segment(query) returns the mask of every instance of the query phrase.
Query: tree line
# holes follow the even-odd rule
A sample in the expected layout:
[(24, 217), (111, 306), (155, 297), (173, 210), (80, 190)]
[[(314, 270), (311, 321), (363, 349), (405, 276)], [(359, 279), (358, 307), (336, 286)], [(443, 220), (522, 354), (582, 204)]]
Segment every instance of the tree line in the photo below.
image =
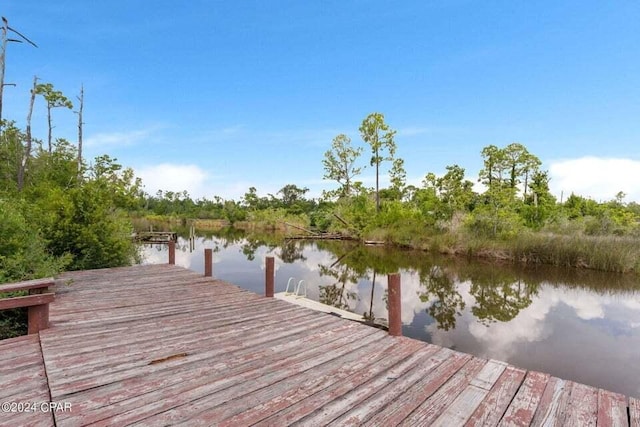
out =
[[(335, 188), (323, 191), (322, 197), (315, 199), (305, 197), (309, 189), (288, 183), (275, 194), (259, 197), (256, 187), (251, 187), (239, 201), (220, 198), (193, 200), (187, 192), (159, 192), (154, 195), (144, 195), (141, 211), (159, 215), (225, 219), (233, 222), (266, 218), (269, 211), (274, 217), (297, 216), (307, 225), (322, 230), (342, 229), (346, 226), (333, 214), (338, 214), (359, 235), (374, 233), (383, 227), (390, 231), (410, 222), (430, 232), (464, 229), (478, 236), (507, 240), (523, 230), (626, 236), (637, 236), (639, 232), (640, 206), (635, 202), (626, 203), (621, 191), (602, 203), (573, 193), (560, 202), (549, 191), (549, 172), (542, 169), (542, 161), (522, 144), (515, 142), (502, 147), (491, 145), (483, 148), (479, 154), (482, 167), (476, 180), (484, 191), (477, 191), (473, 181), (466, 177), (464, 168), (456, 164), (446, 166), (446, 172), (440, 176), (428, 171), (419, 186), (408, 184), (403, 159), (396, 156), (395, 132), (385, 123), (383, 113), (372, 113), (365, 118), (359, 128), (363, 144), (358, 146), (345, 134), (337, 135), (321, 160), (325, 171), (323, 178), (334, 183)], [(366, 166), (375, 169), (375, 187), (368, 188), (358, 179)], [(367, 165), (362, 158), (366, 147), (372, 155)], [(385, 174), (388, 178), (389, 185), (381, 189), (380, 179)]]

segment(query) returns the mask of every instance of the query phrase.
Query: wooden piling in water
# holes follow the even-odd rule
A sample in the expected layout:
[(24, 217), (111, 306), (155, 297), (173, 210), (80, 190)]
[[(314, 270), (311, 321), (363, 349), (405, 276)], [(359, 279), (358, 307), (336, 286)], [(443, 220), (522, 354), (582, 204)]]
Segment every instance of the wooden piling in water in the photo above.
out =
[(176, 244), (174, 240), (168, 242), (168, 249), (169, 253), (168, 255), (169, 259), (168, 263), (171, 265), (175, 265), (175, 256)]
[(397, 273), (388, 275), (388, 307), (389, 335), (394, 336), (402, 336), (401, 305), (401, 283), (400, 274)]
[(204, 276), (207, 277), (212, 277), (213, 264), (212, 255), (212, 249), (210, 248), (205, 248), (204, 253)]
[(265, 281), (265, 297), (274, 297), (274, 287), (275, 277), (274, 272), (275, 274), (274, 267), (274, 257), (266, 257)]

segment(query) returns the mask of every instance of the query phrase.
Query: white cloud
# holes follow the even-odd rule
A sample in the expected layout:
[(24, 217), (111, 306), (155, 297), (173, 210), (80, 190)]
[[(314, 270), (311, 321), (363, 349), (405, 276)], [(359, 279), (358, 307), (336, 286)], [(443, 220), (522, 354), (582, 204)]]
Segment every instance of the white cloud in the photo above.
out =
[(556, 161), (550, 163), (549, 171), (551, 179), (550, 184), (551, 191), (559, 198), (562, 191), (564, 195), (564, 199), (573, 192), (578, 195), (592, 198), (598, 201), (612, 200), (619, 191), (623, 191), (627, 196), (625, 201), (640, 201), (640, 187), (636, 186), (640, 178), (640, 161), (622, 158), (601, 158), (589, 156), (580, 158)]
[(207, 183), (208, 173), (196, 165), (185, 165), (165, 163), (156, 165), (136, 168), (137, 176), (141, 178), (146, 192), (153, 196), (158, 190), (180, 192), (186, 190), (192, 198), (198, 198), (204, 196), (209, 190)]
[(123, 146), (130, 146), (145, 140), (158, 128), (150, 128), (148, 129), (144, 129), (121, 132), (99, 133), (88, 137), (85, 141), (86, 146), (102, 148), (106, 147)]

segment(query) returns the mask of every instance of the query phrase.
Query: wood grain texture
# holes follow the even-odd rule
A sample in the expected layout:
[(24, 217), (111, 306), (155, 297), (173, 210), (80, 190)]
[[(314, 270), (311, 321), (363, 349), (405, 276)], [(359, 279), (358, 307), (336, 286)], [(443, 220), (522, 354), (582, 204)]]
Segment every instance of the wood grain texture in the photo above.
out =
[(524, 370), (510, 366), (506, 366), (504, 370), (493, 386), (466, 423), (465, 426), (493, 426), (497, 425), (508, 407), (523, 381), (526, 373)]
[[(72, 411), (55, 413), (56, 426), (169, 425), (202, 426), (365, 425), (369, 426), (418, 425), (585, 425), (622, 426), (628, 423), (640, 427), (640, 405), (638, 400), (602, 390), (517, 368), (496, 360), (486, 360), (403, 337), (391, 337), (380, 330), (248, 292), (236, 286), (167, 264), (64, 273), (49, 289), (57, 295), (50, 305), (51, 327), (35, 335), (0, 341), (0, 400), (23, 399), (72, 403)], [(0, 415), (0, 425), (53, 425), (52, 413), (36, 416), (26, 414)]]
[(640, 399), (631, 397), (629, 399), (629, 419), (631, 427), (640, 427)]
[(19, 282), (12, 283), (8, 283), (0, 285), (0, 293), (19, 291), (23, 290), (40, 289), (47, 288), (56, 284), (54, 278), (44, 278), (42, 279), (37, 279)]
[(49, 402), (49, 391), (39, 342), (36, 334), (12, 339), (0, 341), (0, 355), (2, 355), (2, 361), (0, 365), (0, 402), (12, 402), (18, 404), (33, 403), (37, 405), (34, 411), (24, 412), (0, 412), (0, 426), (54, 426), (53, 413), (40, 411), (39, 404)]
[(523, 383), (499, 424), (501, 426), (516, 426), (529, 425), (533, 419), (535, 413), (546, 387), (550, 377), (548, 374), (532, 371), (527, 374)]

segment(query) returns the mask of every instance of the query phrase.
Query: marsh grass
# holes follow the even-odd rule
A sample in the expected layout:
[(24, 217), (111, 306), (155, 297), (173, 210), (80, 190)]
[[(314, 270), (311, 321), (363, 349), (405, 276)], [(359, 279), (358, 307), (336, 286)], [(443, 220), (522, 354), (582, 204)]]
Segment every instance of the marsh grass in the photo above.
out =
[(462, 229), (452, 232), (430, 233), (413, 228), (380, 231), (371, 234), (389, 243), (436, 253), (451, 254), (526, 264), (542, 264), (565, 267), (590, 269), (618, 273), (640, 273), (640, 239), (636, 237), (607, 235), (593, 236), (578, 233), (569, 235), (546, 232), (534, 232), (524, 231), (502, 239), (494, 239), (476, 235)]
[(633, 272), (640, 272), (640, 239), (629, 237), (611, 236), (565, 235), (526, 233), (521, 233), (515, 238), (505, 243), (514, 260), (526, 263), (539, 263), (560, 266), (584, 268), (605, 271), (624, 273)]

